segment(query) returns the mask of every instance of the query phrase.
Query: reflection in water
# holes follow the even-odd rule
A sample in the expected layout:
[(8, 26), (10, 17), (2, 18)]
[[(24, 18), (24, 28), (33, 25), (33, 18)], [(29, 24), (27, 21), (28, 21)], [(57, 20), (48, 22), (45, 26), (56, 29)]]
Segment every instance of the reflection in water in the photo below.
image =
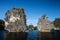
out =
[[(45, 32), (40, 32), (37, 30), (29, 30), (31, 31), (27, 30), (26, 32), (8, 32), (7, 36), (6, 34), (6, 39), (4, 40), (60, 40), (60, 31), (58, 30), (57, 30), (53, 32), (47, 32), (49, 33)], [(2, 34), (1, 36), (2, 32), (0, 32), (0, 40), (5, 36), (3, 35)], [(2, 38), (1, 39), (1, 37), (2, 37)]]
[(31, 30), (27, 32), (27, 40), (38, 40), (38, 30)]
[(31, 31), (27, 30), (26, 32), (9, 32), (7, 35), (6, 39), (4, 40), (38, 40), (38, 30), (29, 30)]
[(60, 30), (56, 30), (53, 32), (40, 32), (37, 30), (29, 30), (31, 31), (27, 31), (27, 40), (60, 40)]
[(0, 40), (4, 40), (5, 36), (8, 31), (6, 30), (0, 30)]
[(25, 32), (9, 32), (6, 36), (5, 40), (27, 40), (27, 33)]

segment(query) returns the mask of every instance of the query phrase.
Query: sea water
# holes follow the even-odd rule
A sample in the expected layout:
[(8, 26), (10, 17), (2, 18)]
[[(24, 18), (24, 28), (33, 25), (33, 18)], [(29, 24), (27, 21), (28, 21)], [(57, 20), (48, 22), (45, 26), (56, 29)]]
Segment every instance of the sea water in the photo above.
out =
[(27, 33), (27, 40), (38, 40), (38, 30), (28, 30)]

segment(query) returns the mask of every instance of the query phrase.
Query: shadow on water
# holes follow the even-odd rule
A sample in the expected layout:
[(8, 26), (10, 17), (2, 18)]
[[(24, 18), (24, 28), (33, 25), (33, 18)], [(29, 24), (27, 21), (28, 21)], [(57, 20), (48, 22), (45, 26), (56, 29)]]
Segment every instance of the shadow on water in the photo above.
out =
[(39, 35), (38, 40), (60, 40), (60, 30), (55, 30), (52, 32), (39, 32)]
[(29, 30), (31, 31), (23, 32), (11, 32), (7, 33), (5, 40), (38, 40), (38, 31), (36, 30)]
[(40, 32), (37, 30), (30, 30), (29, 32), (29, 30), (25, 32), (8, 32), (5, 37), (5, 40), (60, 40), (60, 30), (56, 30), (53, 32)]
[(39, 38), (37, 39), (42, 40), (54, 40), (55, 39), (54, 34), (53, 32), (40, 32), (39, 34)]
[(27, 33), (25, 32), (11, 32), (7, 33), (5, 40), (27, 40)]

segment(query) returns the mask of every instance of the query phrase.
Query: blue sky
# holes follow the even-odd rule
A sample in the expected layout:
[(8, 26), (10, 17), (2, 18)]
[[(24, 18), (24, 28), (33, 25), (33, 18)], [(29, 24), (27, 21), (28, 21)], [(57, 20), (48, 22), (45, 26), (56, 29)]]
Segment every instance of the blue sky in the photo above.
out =
[(56, 18), (60, 18), (60, 1), (58, 0), (0, 0), (0, 19), (3, 19), (3, 21), (5, 17), (5, 13), (9, 10), (10, 10), (15, 7), (16, 8), (24, 8), (24, 9), (26, 16), (27, 21), (26, 19), (27, 22), (27, 25), (32, 24), (35, 26), (37, 25), (38, 19), (44, 14), (48, 14), (46, 15), (50, 18), (47, 18), (51, 21), (52, 21)]

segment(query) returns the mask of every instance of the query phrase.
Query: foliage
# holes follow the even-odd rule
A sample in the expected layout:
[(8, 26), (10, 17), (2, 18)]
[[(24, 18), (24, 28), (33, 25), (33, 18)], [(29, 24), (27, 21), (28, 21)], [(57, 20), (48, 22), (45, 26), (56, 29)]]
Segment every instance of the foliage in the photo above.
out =
[(56, 18), (53, 22), (53, 24), (56, 26), (54, 27), (59, 27), (60, 29), (60, 18)]
[(29, 25), (28, 28), (28, 30), (32, 30), (34, 26), (33, 25)]
[(37, 26), (29, 25), (28, 28), (28, 30), (37, 30)]
[(36, 27), (35, 25), (34, 30), (37, 30), (37, 26)]
[(4, 21), (0, 19), (0, 30), (4, 30), (5, 26), (5, 22)]
[(5, 25), (5, 24), (4, 20), (0, 19), (0, 25)]

